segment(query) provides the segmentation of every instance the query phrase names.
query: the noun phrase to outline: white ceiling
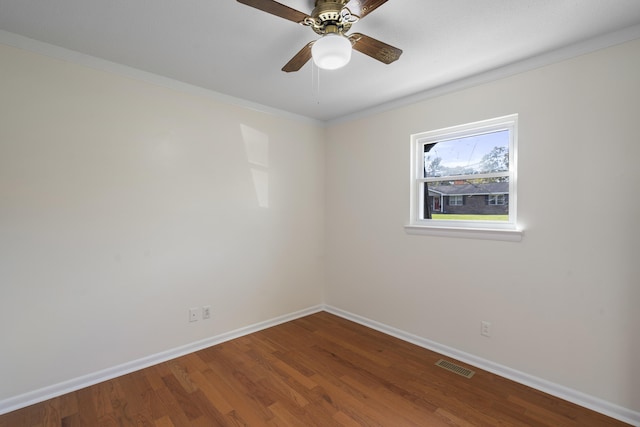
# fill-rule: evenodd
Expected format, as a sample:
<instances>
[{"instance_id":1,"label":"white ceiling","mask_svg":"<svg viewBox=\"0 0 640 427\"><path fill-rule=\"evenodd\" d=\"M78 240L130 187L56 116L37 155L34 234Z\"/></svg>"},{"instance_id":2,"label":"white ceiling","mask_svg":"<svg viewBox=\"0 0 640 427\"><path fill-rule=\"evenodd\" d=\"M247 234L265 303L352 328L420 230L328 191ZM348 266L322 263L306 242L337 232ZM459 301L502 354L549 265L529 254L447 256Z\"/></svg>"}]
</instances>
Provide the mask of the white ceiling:
<instances>
[{"instance_id":1,"label":"white ceiling","mask_svg":"<svg viewBox=\"0 0 640 427\"><path fill-rule=\"evenodd\" d=\"M0 29L12 33L277 109L324 121L330 121L492 70L578 44L584 50L590 41L625 33L627 38L640 37L640 0L391 0L354 25L350 32L360 32L400 48L405 51L399 61L385 65L357 52L345 69L319 72L309 61L298 73L283 73L280 68L304 45L318 36L310 29L230 0L0 0ZM313 9L313 0L280 0L284 4L306 13Z\"/></svg>"}]
</instances>

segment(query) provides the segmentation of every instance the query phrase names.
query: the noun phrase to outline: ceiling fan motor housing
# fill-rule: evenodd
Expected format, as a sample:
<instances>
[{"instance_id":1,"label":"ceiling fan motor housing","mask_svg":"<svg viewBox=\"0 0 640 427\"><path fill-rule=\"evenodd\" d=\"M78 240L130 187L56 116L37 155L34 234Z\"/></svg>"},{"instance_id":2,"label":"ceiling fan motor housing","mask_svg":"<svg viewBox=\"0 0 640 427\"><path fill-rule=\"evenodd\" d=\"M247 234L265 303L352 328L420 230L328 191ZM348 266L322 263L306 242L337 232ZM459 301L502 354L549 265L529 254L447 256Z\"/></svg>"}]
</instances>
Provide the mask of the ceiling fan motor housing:
<instances>
[{"instance_id":1,"label":"ceiling fan motor housing","mask_svg":"<svg viewBox=\"0 0 640 427\"><path fill-rule=\"evenodd\" d=\"M312 12L312 16L315 22L312 26L313 30L318 34L323 35L329 33L345 34L351 27L353 21L344 19L342 12L349 0L316 0L316 6Z\"/></svg>"}]
</instances>

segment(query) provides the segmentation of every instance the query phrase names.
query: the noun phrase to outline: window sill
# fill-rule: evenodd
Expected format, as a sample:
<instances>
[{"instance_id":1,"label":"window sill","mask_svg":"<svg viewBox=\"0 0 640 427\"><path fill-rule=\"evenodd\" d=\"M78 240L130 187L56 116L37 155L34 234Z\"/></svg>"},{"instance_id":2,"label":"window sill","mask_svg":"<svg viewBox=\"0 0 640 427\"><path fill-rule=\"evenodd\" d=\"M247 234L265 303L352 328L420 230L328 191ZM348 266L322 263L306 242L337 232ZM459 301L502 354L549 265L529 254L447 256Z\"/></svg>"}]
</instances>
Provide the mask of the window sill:
<instances>
[{"instance_id":1,"label":"window sill","mask_svg":"<svg viewBox=\"0 0 640 427\"><path fill-rule=\"evenodd\" d=\"M420 235L426 235L442 237L449 237L473 239L493 240L518 242L522 240L523 234L523 230L509 229L475 228L459 227L434 226L420 225L405 225L405 230L407 234Z\"/></svg>"}]
</instances>

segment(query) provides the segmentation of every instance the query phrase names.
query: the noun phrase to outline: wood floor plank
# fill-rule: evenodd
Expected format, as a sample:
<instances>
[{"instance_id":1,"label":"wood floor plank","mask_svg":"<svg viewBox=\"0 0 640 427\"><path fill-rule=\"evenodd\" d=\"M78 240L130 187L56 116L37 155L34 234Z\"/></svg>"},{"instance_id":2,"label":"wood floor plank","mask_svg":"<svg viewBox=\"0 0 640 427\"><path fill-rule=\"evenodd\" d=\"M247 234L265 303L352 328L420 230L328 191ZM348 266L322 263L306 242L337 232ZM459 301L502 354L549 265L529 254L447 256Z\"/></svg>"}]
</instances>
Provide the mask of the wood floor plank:
<instances>
[{"instance_id":1,"label":"wood floor plank","mask_svg":"<svg viewBox=\"0 0 640 427\"><path fill-rule=\"evenodd\" d=\"M314 379L319 385L324 395L324 399L335 409L335 412L342 412L362 426L384 426L382 419L376 408L368 408L362 401L361 396L352 392L346 385L342 384L334 378L330 376L326 377L318 374Z\"/></svg>"},{"instance_id":2,"label":"wood floor plank","mask_svg":"<svg viewBox=\"0 0 640 427\"><path fill-rule=\"evenodd\" d=\"M350 376L341 377L341 381L358 391L376 406L384 409L384 412L389 414L395 420L403 420L407 424L415 425L419 426L423 425L436 426L440 425L445 426L438 417L435 416L433 412L414 404L411 400L405 399L402 395L392 392L384 387L378 387L372 388L370 385L361 383L356 379Z\"/></svg>"},{"instance_id":3,"label":"wood floor plank","mask_svg":"<svg viewBox=\"0 0 640 427\"><path fill-rule=\"evenodd\" d=\"M163 418L165 414L169 417L171 421L176 427L189 426L190 424L190 420L187 416L178 402L176 397L168 387L162 387L155 390L158 397L160 408L155 409L153 413L154 419Z\"/></svg>"},{"instance_id":4,"label":"wood floor plank","mask_svg":"<svg viewBox=\"0 0 640 427\"><path fill-rule=\"evenodd\" d=\"M219 372L219 368L211 364L211 369L203 373L210 383L218 389L222 393L226 400L233 408L232 412L225 413L227 419L231 425L249 425L247 426L266 424L264 420L269 420L273 414L266 408L260 405L255 397L247 395L247 391L238 383L232 372L226 371Z\"/></svg>"},{"instance_id":5,"label":"wood floor plank","mask_svg":"<svg viewBox=\"0 0 640 427\"><path fill-rule=\"evenodd\" d=\"M627 424L473 367L445 358L475 371L475 375L468 379L434 366L441 355L325 312L320 312L236 339L166 362L0 416L0 427L106 427L119 426L180 427L229 426L274 427L278 426L361 427L387 426L470 427L520 426L537 427L619 427Z\"/></svg>"},{"instance_id":6,"label":"wood floor plank","mask_svg":"<svg viewBox=\"0 0 640 427\"><path fill-rule=\"evenodd\" d=\"M192 393L197 390L197 386L194 384L184 363L180 363L185 359L180 359L168 363L169 369L173 374L173 378L181 385L186 393Z\"/></svg>"},{"instance_id":7,"label":"wood floor plank","mask_svg":"<svg viewBox=\"0 0 640 427\"><path fill-rule=\"evenodd\" d=\"M333 419L338 422L341 426L346 427L361 427L361 424L343 412L342 411L338 411L333 415Z\"/></svg>"},{"instance_id":8,"label":"wood floor plank","mask_svg":"<svg viewBox=\"0 0 640 427\"><path fill-rule=\"evenodd\" d=\"M82 427L80 415L79 413L74 413L76 414L69 415L62 419L61 427Z\"/></svg>"},{"instance_id":9,"label":"wood floor plank","mask_svg":"<svg viewBox=\"0 0 640 427\"><path fill-rule=\"evenodd\" d=\"M55 398L45 402L44 408L44 418L42 422L42 427L57 427L61 425L62 420L60 415L59 406L59 398Z\"/></svg>"},{"instance_id":10,"label":"wood floor plank","mask_svg":"<svg viewBox=\"0 0 640 427\"><path fill-rule=\"evenodd\" d=\"M214 426L225 425L226 422L224 414L219 411L213 403L201 390L197 390L190 395L191 399L203 414L202 421L207 423L208 426Z\"/></svg>"},{"instance_id":11,"label":"wood floor plank","mask_svg":"<svg viewBox=\"0 0 640 427\"><path fill-rule=\"evenodd\" d=\"M158 427L175 427L169 416L165 416L156 420L155 421L155 426Z\"/></svg>"},{"instance_id":12,"label":"wood floor plank","mask_svg":"<svg viewBox=\"0 0 640 427\"><path fill-rule=\"evenodd\" d=\"M252 353L254 358L260 359L260 362L263 368L268 370L271 375L276 375L293 387L297 384L309 390L317 386L317 385L301 372L278 358L278 353L268 353L258 345L258 349ZM261 342L258 338L257 343Z\"/></svg>"},{"instance_id":13,"label":"wood floor plank","mask_svg":"<svg viewBox=\"0 0 640 427\"><path fill-rule=\"evenodd\" d=\"M190 398L190 393L185 390L175 376L171 375L163 377L167 389L175 401L181 409L181 412L191 421L195 420L202 417L202 413Z\"/></svg>"},{"instance_id":14,"label":"wood floor plank","mask_svg":"<svg viewBox=\"0 0 640 427\"><path fill-rule=\"evenodd\" d=\"M193 381L198 387L198 388L221 414L227 414L233 411L234 409L233 405L227 400L221 389L207 379L202 371L197 371L192 374Z\"/></svg>"}]
</instances>

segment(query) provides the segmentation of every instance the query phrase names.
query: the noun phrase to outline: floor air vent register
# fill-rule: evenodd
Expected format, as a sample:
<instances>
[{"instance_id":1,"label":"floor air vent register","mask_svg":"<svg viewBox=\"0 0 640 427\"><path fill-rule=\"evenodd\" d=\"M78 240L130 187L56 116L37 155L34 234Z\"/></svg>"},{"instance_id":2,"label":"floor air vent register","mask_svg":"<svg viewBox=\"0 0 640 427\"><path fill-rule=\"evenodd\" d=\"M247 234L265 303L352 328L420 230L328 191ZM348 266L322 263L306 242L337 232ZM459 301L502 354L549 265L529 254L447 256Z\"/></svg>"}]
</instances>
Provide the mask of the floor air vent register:
<instances>
[{"instance_id":1,"label":"floor air vent register","mask_svg":"<svg viewBox=\"0 0 640 427\"><path fill-rule=\"evenodd\" d=\"M467 378L471 378L475 373L474 371L468 369L455 364L446 360L440 359L434 364L437 366Z\"/></svg>"}]
</instances>

